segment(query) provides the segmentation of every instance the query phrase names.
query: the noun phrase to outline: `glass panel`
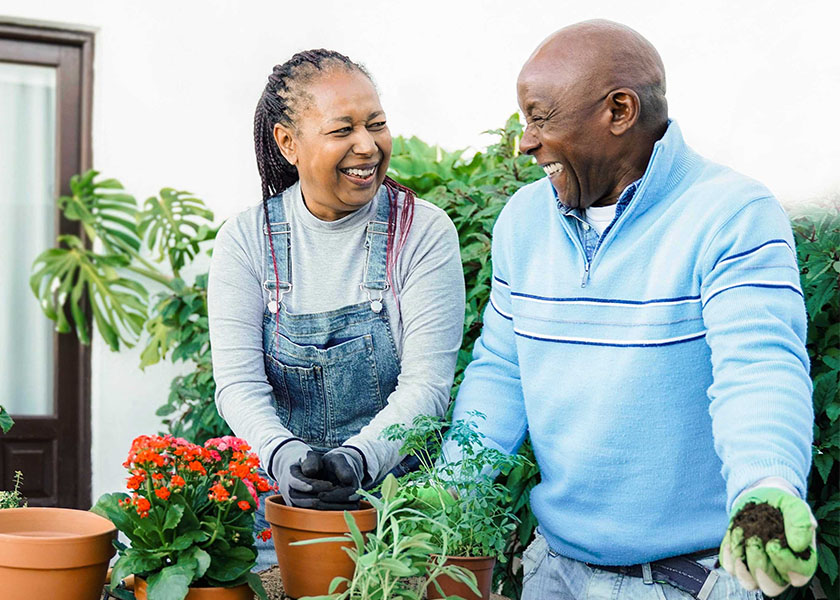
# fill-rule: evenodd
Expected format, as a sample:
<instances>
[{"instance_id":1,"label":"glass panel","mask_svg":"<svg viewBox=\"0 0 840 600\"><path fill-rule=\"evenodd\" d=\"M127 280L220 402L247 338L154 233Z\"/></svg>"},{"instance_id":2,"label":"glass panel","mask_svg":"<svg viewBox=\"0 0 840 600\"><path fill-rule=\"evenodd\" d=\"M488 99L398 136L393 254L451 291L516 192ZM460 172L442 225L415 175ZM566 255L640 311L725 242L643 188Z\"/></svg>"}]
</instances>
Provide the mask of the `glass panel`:
<instances>
[{"instance_id":1,"label":"glass panel","mask_svg":"<svg viewBox=\"0 0 840 600\"><path fill-rule=\"evenodd\" d=\"M40 252L54 245L56 231L55 216L56 68L0 62L0 402L13 415L54 415L53 352L53 322L45 317L28 285L31 265Z\"/></svg>"}]
</instances>

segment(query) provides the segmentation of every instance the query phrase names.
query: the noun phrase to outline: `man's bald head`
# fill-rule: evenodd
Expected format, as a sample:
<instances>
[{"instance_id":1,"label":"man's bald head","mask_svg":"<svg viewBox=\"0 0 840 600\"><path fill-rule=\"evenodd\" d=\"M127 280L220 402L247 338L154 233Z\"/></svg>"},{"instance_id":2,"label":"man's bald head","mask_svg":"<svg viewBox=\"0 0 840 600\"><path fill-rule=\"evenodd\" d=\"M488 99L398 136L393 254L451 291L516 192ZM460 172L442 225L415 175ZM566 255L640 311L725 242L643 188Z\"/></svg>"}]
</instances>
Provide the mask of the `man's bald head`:
<instances>
[{"instance_id":1,"label":"man's bald head","mask_svg":"<svg viewBox=\"0 0 840 600\"><path fill-rule=\"evenodd\" d=\"M520 141L520 149L534 157L549 177L561 202L570 207L583 209L615 203L624 188L643 175L655 143L667 130L667 105L665 99L665 76L661 59L651 44L636 32L626 26L606 21L588 21L560 30L541 43L522 69L517 82L517 95L527 126Z\"/></svg>"},{"instance_id":2,"label":"man's bald head","mask_svg":"<svg viewBox=\"0 0 840 600\"><path fill-rule=\"evenodd\" d=\"M610 90L627 87L637 93L642 103L638 122L646 129L653 129L661 133L667 122L667 111L665 73L660 55L651 43L639 33L625 25L605 20L592 20L571 25L552 34L541 43L523 67L520 78L532 69L550 69L579 84L581 88L589 88L605 93Z\"/></svg>"}]
</instances>

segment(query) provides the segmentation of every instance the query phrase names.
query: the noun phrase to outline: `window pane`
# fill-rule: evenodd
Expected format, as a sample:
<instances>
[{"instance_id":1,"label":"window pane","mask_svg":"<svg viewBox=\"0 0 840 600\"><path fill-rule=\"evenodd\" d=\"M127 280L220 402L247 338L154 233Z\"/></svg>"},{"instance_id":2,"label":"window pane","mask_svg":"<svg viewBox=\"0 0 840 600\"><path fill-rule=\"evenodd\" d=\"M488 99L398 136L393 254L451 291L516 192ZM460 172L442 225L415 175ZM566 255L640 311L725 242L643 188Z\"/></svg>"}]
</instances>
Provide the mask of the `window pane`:
<instances>
[{"instance_id":1,"label":"window pane","mask_svg":"<svg viewBox=\"0 0 840 600\"><path fill-rule=\"evenodd\" d=\"M28 284L31 265L40 252L53 245L56 231L55 216L56 72L54 68L0 62L0 401L10 413L21 415L50 415L54 414L53 365L53 323L44 316Z\"/></svg>"}]
</instances>

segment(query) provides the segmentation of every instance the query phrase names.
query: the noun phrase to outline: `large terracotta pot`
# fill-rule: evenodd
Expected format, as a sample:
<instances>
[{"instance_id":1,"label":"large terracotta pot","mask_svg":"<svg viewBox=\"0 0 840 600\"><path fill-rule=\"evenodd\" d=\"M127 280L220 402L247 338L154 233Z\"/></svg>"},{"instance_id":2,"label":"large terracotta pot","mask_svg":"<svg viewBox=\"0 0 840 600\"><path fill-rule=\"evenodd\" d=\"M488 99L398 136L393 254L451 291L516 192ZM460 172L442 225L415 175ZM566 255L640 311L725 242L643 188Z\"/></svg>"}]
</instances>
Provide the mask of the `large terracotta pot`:
<instances>
[{"instance_id":1,"label":"large terracotta pot","mask_svg":"<svg viewBox=\"0 0 840 600\"><path fill-rule=\"evenodd\" d=\"M97 600L101 597L109 560L116 553L112 542L116 535L116 528L110 521L91 512L71 509L30 507L0 510L0 596L5 600L59 599L64 600Z\"/></svg>"},{"instance_id":2,"label":"large terracotta pot","mask_svg":"<svg viewBox=\"0 0 840 600\"><path fill-rule=\"evenodd\" d=\"M489 600L491 590L493 571L496 561L495 557L456 557L448 556L444 564L460 566L472 571L476 576L478 588L482 596L476 596L469 587L464 584L454 580L447 576L438 576L437 581L446 596L456 595L468 600ZM429 600L436 600L442 598L433 583L426 589Z\"/></svg>"},{"instance_id":3,"label":"large terracotta pot","mask_svg":"<svg viewBox=\"0 0 840 600\"><path fill-rule=\"evenodd\" d=\"M254 594L250 587L246 583L232 588L207 587L195 588L191 587L184 600L253 600ZM144 579L137 577L135 580L134 592L137 600L147 600L147 584Z\"/></svg>"},{"instance_id":4,"label":"large terracotta pot","mask_svg":"<svg viewBox=\"0 0 840 600\"><path fill-rule=\"evenodd\" d=\"M281 495L268 497L266 504L266 519L270 523L281 577L285 593L293 598L327 594L332 580L337 576L352 578L355 566L352 560L342 548L353 544L333 543L322 543L300 546L289 546L294 542L319 538L340 536L349 531L342 511L322 511L286 506ZM360 510L350 511L362 533L373 531L376 525L376 510L368 503L362 501Z\"/></svg>"}]
</instances>

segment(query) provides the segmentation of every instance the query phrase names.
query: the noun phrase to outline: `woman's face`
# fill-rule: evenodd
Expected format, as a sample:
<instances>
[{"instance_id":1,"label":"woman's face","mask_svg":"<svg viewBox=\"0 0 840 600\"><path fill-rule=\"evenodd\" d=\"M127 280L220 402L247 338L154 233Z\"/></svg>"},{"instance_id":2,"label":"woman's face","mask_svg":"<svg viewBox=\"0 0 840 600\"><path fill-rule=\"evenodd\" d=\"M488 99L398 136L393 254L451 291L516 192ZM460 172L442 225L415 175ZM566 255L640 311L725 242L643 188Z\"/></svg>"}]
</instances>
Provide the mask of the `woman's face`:
<instances>
[{"instance_id":1,"label":"woman's face","mask_svg":"<svg viewBox=\"0 0 840 600\"><path fill-rule=\"evenodd\" d=\"M392 140L378 95L371 81L361 72L336 69L312 80L305 88L305 95L297 101L302 109L297 116L294 129L275 124L274 135L282 153L289 162L297 167L303 195L307 208L320 219L330 221L338 219L366 205L371 201L384 180L389 163L392 146Z\"/></svg>"}]
</instances>

